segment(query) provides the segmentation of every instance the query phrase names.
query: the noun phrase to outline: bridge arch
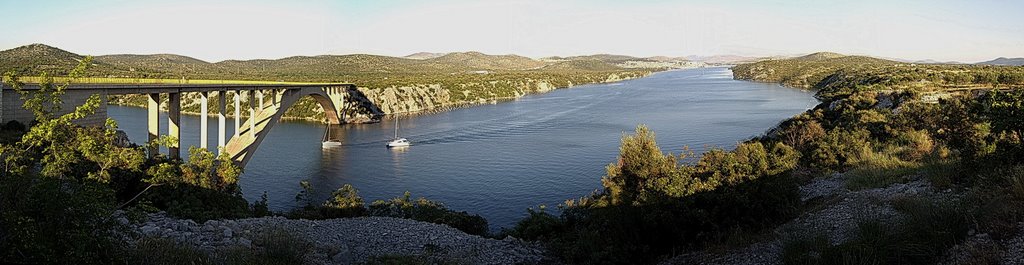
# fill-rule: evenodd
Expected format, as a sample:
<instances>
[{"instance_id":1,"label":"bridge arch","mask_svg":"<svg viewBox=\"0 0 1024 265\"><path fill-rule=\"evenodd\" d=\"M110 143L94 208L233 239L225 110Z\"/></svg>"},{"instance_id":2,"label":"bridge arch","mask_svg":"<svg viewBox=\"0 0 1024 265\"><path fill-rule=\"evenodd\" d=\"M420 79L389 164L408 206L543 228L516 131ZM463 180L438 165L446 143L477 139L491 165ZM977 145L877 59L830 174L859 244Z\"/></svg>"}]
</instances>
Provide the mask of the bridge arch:
<instances>
[{"instance_id":1,"label":"bridge arch","mask_svg":"<svg viewBox=\"0 0 1024 265\"><path fill-rule=\"evenodd\" d=\"M238 136L232 138L226 145L224 151L235 161L244 167L252 157L262 141L266 139L268 133L280 120L285 112L303 97L312 97L324 110L325 119L328 124L339 124L345 119L340 114L344 105L344 99L349 87L303 87L301 88L287 89L276 91L270 104L261 109L257 109L253 115L240 126Z\"/></svg>"}]
</instances>

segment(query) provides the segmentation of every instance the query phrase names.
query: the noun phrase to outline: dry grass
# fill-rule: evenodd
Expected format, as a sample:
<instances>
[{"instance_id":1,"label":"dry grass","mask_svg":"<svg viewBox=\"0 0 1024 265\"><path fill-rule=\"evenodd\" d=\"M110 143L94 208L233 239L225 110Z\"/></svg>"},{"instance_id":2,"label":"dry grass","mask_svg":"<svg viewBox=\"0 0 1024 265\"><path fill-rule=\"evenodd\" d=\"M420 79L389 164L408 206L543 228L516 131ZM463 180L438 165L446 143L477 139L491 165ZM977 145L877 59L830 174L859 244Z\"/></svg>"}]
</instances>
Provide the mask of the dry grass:
<instances>
[{"instance_id":1,"label":"dry grass","mask_svg":"<svg viewBox=\"0 0 1024 265\"><path fill-rule=\"evenodd\" d=\"M846 183L847 188L854 190L858 190L887 187L892 184L906 182L908 176L917 172L921 166L921 163L904 161L897 157L897 156L872 152L853 169L848 172L850 177Z\"/></svg>"}]
</instances>

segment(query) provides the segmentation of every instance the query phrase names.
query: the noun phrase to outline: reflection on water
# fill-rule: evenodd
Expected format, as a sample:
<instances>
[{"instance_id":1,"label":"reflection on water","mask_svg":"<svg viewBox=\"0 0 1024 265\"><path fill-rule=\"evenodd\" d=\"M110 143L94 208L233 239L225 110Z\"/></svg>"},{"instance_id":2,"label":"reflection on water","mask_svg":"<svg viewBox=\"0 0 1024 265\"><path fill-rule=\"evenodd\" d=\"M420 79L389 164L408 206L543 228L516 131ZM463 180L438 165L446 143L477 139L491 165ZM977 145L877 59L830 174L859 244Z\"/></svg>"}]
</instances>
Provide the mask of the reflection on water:
<instances>
[{"instance_id":1,"label":"reflection on water","mask_svg":"<svg viewBox=\"0 0 1024 265\"><path fill-rule=\"evenodd\" d=\"M394 133L394 122L333 126L330 130L331 139L342 139L343 147L321 148L326 125L302 122L285 122L275 126L247 166L239 183L247 199L254 200L267 191L271 208L280 211L295 207L294 195L300 191L298 181L307 180L314 186L313 197L326 200L331 192L345 184L352 184L367 202L400 196L406 191L442 202L453 209L483 215L495 228L510 226L526 213L525 209L542 204L554 206L568 199L587 195L599 188L605 165L616 160L620 136L633 130L637 124L645 124L657 133L657 140L663 151L679 153L685 145L700 153L707 146L733 147L737 142L762 133L779 122L816 104L811 93L768 84L734 81L727 67L664 72L646 78L611 84L591 85L528 96L513 101L401 118L401 132L413 145L402 149L389 149L384 146ZM110 106L108 113L119 122L133 141L144 141L146 137L145 109ZM196 145L198 117L182 117L182 146Z\"/></svg>"}]
</instances>

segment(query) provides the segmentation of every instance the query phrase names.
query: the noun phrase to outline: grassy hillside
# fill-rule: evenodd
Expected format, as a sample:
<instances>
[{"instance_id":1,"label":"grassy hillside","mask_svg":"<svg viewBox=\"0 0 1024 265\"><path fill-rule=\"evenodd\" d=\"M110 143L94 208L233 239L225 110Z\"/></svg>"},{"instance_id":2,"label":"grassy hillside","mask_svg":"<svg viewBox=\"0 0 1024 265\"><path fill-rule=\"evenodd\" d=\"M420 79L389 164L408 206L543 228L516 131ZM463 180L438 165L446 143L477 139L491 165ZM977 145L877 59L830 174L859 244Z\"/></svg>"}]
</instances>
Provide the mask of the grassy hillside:
<instances>
[{"instance_id":1,"label":"grassy hillside","mask_svg":"<svg viewBox=\"0 0 1024 265\"><path fill-rule=\"evenodd\" d=\"M41 44L32 44L8 50L0 51L0 73L14 72L19 75L37 75L43 72L61 76L65 75L79 63L85 57L80 55L45 45ZM95 72L100 72L108 74L115 74L126 75L133 74L129 71L103 62L94 61L92 68Z\"/></svg>"},{"instance_id":2,"label":"grassy hillside","mask_svg":"<svg viewBox=\"0 0 1024 265\"><path fill-rule=\"evenodd\" d=\"M950 64L922 64L904 63L862 56L848 56L832 53L817 53L792 59L770 60L738 65L733 68L735 79L777 83L792 87L818 90L819 98L830 99L849 95L857 91L880 90L904 90L916 92L936 92L959 91L983 88L1011 88L1024 86L1024 67Z\"/></svg>"},{"instance_id":3,"label":"grassy hillside","mask_svg":"<svg viewBox=\"0 0 1024 265\"><path fill-rule=\"evenodd\" d=\"M371 100L380 99L373 96L388 97L378 104L395 104L403 107L386 106L381 109L399 111L410 111L470 104L520 96L527 94L580 84L614 81L619 79L640 77L660 69L627 69L615 65L609 61L637 58L625 56L598 55L559 62L540 61L517 55L489 55L477 52L458 52L435 56L423 56L418 59L362 54L340 55L296 56L277 59L229 60L212 63L185 56L169 54L139 55L104 55L94 57L94 66L89 72L91 80L136 83L141 82L214 83L218 80L239 80L231 82L304 82L353 83L365 89ZM41 44L35 44L0 52L0 71L14 71L21 76L33 76L50 71L60 74L76 65L84 56ZM294 118L311 118L322 111L306 97L285 115ZM114 99L114 103L134 105L145 101L132 97ZM443 91L401 88L420 88L438 85ZM603 60L586 59L582 58L598 58ZM384 92L389 88L395 91Z\"/></svg>"}]
</instances>

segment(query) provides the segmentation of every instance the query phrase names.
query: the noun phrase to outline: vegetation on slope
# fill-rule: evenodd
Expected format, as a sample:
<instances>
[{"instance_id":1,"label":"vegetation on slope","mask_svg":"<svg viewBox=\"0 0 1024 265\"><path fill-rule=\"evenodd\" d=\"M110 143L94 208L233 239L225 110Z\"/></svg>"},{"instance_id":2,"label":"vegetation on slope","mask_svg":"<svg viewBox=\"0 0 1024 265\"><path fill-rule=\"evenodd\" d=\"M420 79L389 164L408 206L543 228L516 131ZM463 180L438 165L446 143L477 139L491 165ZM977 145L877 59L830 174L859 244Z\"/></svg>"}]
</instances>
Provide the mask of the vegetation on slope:
<instances>
[{"instance_id":1,"label":"vegetation on slope","mask_svg":"<svg viewBox=\"0 0 1024 265\"><path fill-rule=\"evenodd\" d=\"M903 63L862 56L844 56L832 53L817 53L801 57L777 60L768 60L755 63L738 65L733 68L736 79L764 82L780 83L784 85L799 88L819 90L818 97L826 101L848 96L858 91L898 90L916 92L929 92L983 88L1015 88L1024 85L1024 68L1014 67L974 65L916 64Z\"/></svg>"},{"instance_id":2,"label":"vegetation on slope","mask_svg":"<svg viewBox=\"0 0 1024 265\"><path fill-rule=\"evenodd\" d=\"M842 170L852 175L851 188L879 187L908 180L909 175L924 174L936 185L964 193L958 201L934 201L909 197L895 207L909 217L893 223L866 219L852 240L833 246L812 234L808 238L788 240L784 255L786 264L928 264L936 262L946 249L964 241L969 229L1003 238L1016 234L1024 208L1024 173L1024 146L1021 141L1024 94L1021 90L1004 91L988 89L934 102L922 100L922 89L946 89L953 86L1016 88L1022 84L1014 78L1022 68L932 65L928 66L892 65L885 60L820 53L812 56L736 66L738 78L801 84L812 83L823 103L811 110L787 120L766 135L742 143L733 151L713 150L693 162L679 163L686 158L660 152L651 133L643 127L623 139L618 161L610 166L601 181L604 189L589 197L565 202L559 215L533 210L507 234L543 242L560 258L574 264L627 264L656 262L673 254L714 247L772 228L795 217L803 208L814 206L799 200L797 186L815 177ZM1004 81L953 82L952 76L992 76ZM927 85L920 85L922 75Z\"/></svg>"},{"instance_id":3,"label":"vegetation on slope","mask_svg":"<svg viewBox=\"0 0 1024 265\"><path fill-rule=\"evenodd\" d=\"M450 107L522 96L529 93L548 90L547 85L559 88L574 85L640 77L660 69L625 69L609 63L582 58L556 63L545 62L514 55L488 55L477 52L465 52L424 59L413 59L362 54L342 55L296 56L273 60L233 60L211 63L184 56L164 54L150 55L108 55L96 57L94 68L90 73L90 77L127 78L162 78L186 82L197 79L216 80L240 80L261 81L353 83L381 94L388 88L438 86L448 93L420 93L415 99L410 95L398 95L405 100L439 102L433 107ZM62 67L72 66L85 57L41 44L36 44L0 52L0 71L14 71L22 75L35 75L47 70L56 75L66 74ZM319 120L323 109L310 98L303 98L284 117ZM145 101L140 95L114 96L113 103L141 106ZM389 102L403 107L406 103ZM385 106L385 110L399 109Z\"/></svg>"}]
</instances>

